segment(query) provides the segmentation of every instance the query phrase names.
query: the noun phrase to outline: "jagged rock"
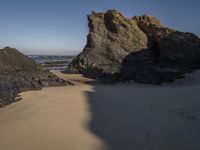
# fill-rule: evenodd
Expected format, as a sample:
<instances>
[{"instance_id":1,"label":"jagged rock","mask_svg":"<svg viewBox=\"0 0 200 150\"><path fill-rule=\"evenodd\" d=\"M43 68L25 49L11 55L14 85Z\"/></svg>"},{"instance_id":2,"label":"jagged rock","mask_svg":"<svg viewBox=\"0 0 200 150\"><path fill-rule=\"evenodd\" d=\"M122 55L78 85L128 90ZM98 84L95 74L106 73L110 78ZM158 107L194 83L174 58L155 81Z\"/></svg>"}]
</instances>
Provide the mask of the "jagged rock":
<instances>
[{"instance_id":1,"label":"jagged rock","mask_svg":"<svg viewBox=\"0 0 200 150\"><path fill-rule=\"evenodd\" d=\"M87 39L87 44L81 54L77 56L69 66L69 70L73 72L79 71L92 70L104 70L108 65L109 68L109 72L114 70L109 67L111 65L119 65L123 60L125 56L132 52L139 51L139 50L147 48L147 37L139 28L134 20L123 17L120 12L114 11L109 11L106 13L98 13L92 12L92 14L88 16L90 32Z\"/></svg>"},{"instance_id":2,"label":"jagged rock","mask_svg":"<svg viewBox=\"0 0 200 150\"><path fill-rule=\"evenodd\" d=\"M195 35L191 33L187 33L181 32L165 27L161 25L159 20L154 17L143 15L145 16L135 17L133 18L137 23L140 28L148 37L149 44L148 45L151 50L155 55L157 52L157 57L159 57L159 61L168 60L175 63L178 63L186 65L189 67L197 68L200 64L200 59L199 61L200 55L200 39Z\"/></svg>"},{"instance_id":3,"label":"jagged rock","mask_svg":"<svg viewBox=\"0 0 200 150\"><path fill-rule=\"evenodd\" d=\"M43 87L55 86L59 86L70 85L70 82L67 82L59 78L55 75L44 69L30 58L24 55L15 49L14 49L7 47L3 49L0 49L0 107L2 107L13 102L17 100L16 98L18 93L24 91L40 89Z\"/></svg>"},{"instance_id":4,"label":"jagged rock","mask_svg":"<svg viewBox=\"0 0 200 150\"><path fill-rule=\"evenodd\" d=\"M98 13L92 12L92 14L88 16L89 24L89 33L87 43L82 53L79 54L70 64L66 71L71 72L77 72L82 73L93 78L96 78L109 83L121 81L134 80L141 83L160 84L164 82L173 82L175 79L183 77L184 73L200 67L200 40L195 34L180 32L163 26L158 19L152 16L145 15L141 16L137 16L130 19L122 16L122 14L115 10L110 10L104 13Z\"/></svg>"}]
</instances>

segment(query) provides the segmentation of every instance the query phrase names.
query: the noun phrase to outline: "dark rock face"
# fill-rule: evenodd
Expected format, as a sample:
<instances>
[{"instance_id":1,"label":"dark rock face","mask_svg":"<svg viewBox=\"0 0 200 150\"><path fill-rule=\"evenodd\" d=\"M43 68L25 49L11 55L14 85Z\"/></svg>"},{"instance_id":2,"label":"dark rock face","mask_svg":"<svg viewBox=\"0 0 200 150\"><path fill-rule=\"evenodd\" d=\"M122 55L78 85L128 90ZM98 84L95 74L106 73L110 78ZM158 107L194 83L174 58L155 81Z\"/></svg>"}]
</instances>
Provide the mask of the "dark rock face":
<instances>
[{"instance_id":1,"label":"dark rock face","mask_svg":"<svg viewBox=\"0 0 200 150\"><path fill-rule=\"evenodd\" d=\"M7 47L3 49L0 49L0 107L2 107L13 102L17 100L16 98L18 93L24 91L40 89L43 87L54 86L60 86L69 85L70 83L63 80L46 70L43 70L43 68L31 59L28 57L24 55L15 49L14 49Z\"/></svg>"},{"instance_id":2,"label":"dark rock face","mask_svg":"<svg viewBox=\"0 0 200 150\"><path fill-rule=\"evenodd\" d=\"M140 28L148 37L149 43L149 47L154 53L154 54L159 52L159 56L158 55L155 57L159 57L160 61L165 60L173 61L177 63L184 64L188 66L194 67L199 67L200 63L199 64L200 52L200 39L195 35L191 33L187 33L176 31L172 29L162 26L159 21L155 18L150 16L144 16L146 15L139 17L134 17L133 20L135 20Z\"/></svg>"},{"instance_id":3,"label":"dark rock face","mask_svg":"<svg viewBox=\"0 0 200 150\"><path fill-rule=\"evenodd\" d=\"M181 32L162 26L159 20L155 17L146 15L133 17L131 20L125 17L120 13L115 10L111 10L104 13L98 13L92 12L92 14L88 16L90 33L89 33L87 43L82 53L81 53L71 62L67 71L72 72L79 72L91 77L99 79L106 82L113 82L134 80L141 83L158 84L165 82L173 82L175 79L182 78L185 72L191 71L200 67L200 40L195 34Z\"/></svg>"}]
</instances>

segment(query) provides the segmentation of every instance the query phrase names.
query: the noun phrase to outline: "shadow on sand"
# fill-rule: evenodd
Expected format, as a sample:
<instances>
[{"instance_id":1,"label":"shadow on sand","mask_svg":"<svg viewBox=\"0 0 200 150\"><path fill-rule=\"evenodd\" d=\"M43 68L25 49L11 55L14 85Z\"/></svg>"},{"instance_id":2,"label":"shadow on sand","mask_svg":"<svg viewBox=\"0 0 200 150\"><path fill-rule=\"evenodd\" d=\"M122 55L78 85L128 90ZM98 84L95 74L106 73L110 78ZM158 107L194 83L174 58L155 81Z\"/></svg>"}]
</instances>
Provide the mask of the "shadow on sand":
<instances>
[{"instance_id":1,"label":"shadow on sand","mask_svg":"<svg viewBox=\"0 0 200 150\"><path fill-rule=\"evenodd\" d=\"M93 133L102 139L110 150L186 150L190 149L193 150L200 150L200 145L199 141L200 137L200 103L199 99L200 95L200 85L190 86L160 86L138 85L96 85L94 85L94 92L86 92L92 115L92 120L90 123L90 128Z\"/></svg>"}]
</instances>

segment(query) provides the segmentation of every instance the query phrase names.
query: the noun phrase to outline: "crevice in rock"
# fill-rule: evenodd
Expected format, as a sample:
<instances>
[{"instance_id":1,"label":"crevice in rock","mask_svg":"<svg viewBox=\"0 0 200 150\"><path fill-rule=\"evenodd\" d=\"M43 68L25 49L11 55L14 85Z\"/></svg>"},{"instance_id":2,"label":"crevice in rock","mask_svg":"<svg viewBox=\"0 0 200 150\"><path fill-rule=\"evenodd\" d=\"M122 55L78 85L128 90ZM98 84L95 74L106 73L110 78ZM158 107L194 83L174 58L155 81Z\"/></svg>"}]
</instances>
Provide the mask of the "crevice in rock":
<instances>
[{"instance_id":1,"label":"crevice in rock","mask_svg":"<svg viewBox=\"0 0 200 150\"><path fill-rule=\"evenodd\" d=\"M155 63L159 63L159 59L161 54L159 44L157 41L152 41L150 47L151 52L153 61Z\"/></svg>"}]
</instances>

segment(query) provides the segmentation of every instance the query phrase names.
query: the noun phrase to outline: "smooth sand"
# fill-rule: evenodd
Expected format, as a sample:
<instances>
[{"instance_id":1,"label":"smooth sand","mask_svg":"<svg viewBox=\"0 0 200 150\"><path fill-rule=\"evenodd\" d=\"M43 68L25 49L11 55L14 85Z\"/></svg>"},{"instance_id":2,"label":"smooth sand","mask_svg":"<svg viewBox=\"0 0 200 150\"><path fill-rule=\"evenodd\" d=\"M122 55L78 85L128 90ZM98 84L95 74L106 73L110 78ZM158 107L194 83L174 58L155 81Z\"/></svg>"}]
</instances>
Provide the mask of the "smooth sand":
<instances>
[{"instance_id":1,"label":"smooth sand","mask_svg":"<svg viewBox=\"0 0 200 150\"><path fill-rule=\"evenodd\" d=\"M67 78L75 81L76 86L57 87L49 88L45 88L39 91L33 91L21 93L22 100L0 109L0 149L3 150L91 150L102 149L103 143L100 139L90 132L88 125L90 121L91 117L90 113L90 109L87 102L87 97L85 96L85 92L92 92L92 86L87 84L81 84L85 82L91 81L79 75L69 75L57 74L63 78Z\"/></svg>"},{"instance_id":2,"label":"smooth sand","mask_svg":"<svg viewBox=\"0 0 200 150\"><path fill-rule=\"evenodd\" d=\"M39 91L26 92L21 94L23 99L0 110L0 149L5 150L103 150L107 148L111 150L200 150L200 71L193 74L190 74L188 78L176 82L172 84L167 84L160 86L133 84L103 85L97 84L87 84L93 82L80 75L70 75L58 74L60 77L74 81L76 85L74 86L51 88L45 88Z\"/></svg>"}]
</instances>

